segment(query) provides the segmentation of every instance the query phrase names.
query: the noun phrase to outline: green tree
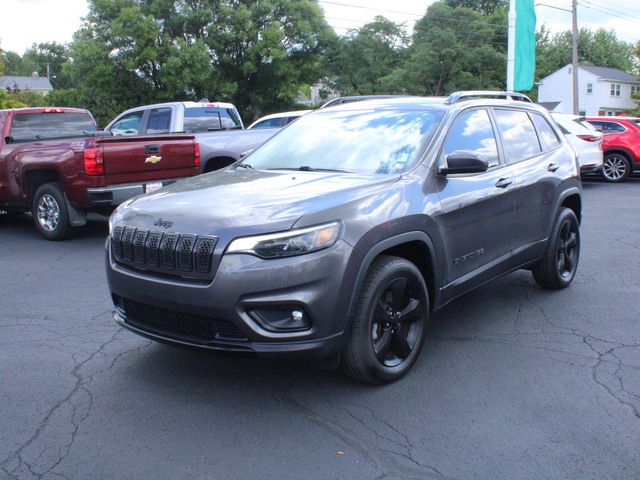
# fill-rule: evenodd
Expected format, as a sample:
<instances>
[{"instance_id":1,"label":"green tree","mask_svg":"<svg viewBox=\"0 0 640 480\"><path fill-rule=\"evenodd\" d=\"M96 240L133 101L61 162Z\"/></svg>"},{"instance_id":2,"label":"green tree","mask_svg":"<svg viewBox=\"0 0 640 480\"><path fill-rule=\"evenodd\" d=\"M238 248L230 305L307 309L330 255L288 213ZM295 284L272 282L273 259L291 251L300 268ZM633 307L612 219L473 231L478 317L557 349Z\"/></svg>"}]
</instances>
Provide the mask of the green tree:
<instances>
[{"instance_id":1,"label":"green tree","mask_svg":"<svg viewBox=\"0 0 640 480\"><path fill-rule=\"evenodd\" d=\"M509 4L508 0L445 0L445 3L451 7L456 8L463 7L478 11L486 15L491 15L497 11L507 9Z\"/></svg>"},{"instance_id":2,"label":"green tree","mask_svg":"<svg viewBox=\"0 0 640 480\"><path fill-rule=\"evenodd\" d=\"M351 31L345 36L336 40L327 50L326 57L326 69L328 76L332 78L331 87L345 95L387 93L396 89L385 80L394 70L402 65L404 54L408 45L409 40L402 26L379 16L374 21L365 25L359 29Z\"/></svg>"},{"instance_id":3,"label":"green tree","mask_svg":"<svg viewBox=\"0 0 640 480\"><path fill-rule=\"evenodd\" d=\"M17 99L14 95L9 93L3 89L0 89L0 109L17 108L23 107L28 106Z\"/></svg>"},{"instance_id":4,"label":"green tree","mask_svg":"<svg viewBox=\"0 0 640 480\"><path fill-rule=\"evenodd\" d=\"M74 90L60 95L67 100L75 98L91 108L101 119L114 109L155 101L208 98L233 101L245 116L251 117L265 110L285 108L293 102L300 86L315 81L320 73L320 56L333 33L324 20L320 7L311 0L226 0L206 1L142 0L90 0L88 15L69 50L72 60L62 72L69 73ZM91 92L101 98L92 98Z\"/></svg>"},{"instance_id":5,"label":"green tree","mask_svg":"<svg viewBox=\"0 0 640 480\"><path fill-rule=\"evenodd\" d=\"M48 72L50 81L54 88L68 88L70 85L70 80L63 72L63 65L69 61L69 49L67 45L62 44L55 42L43 42L45 43L34 44L28 49L27 49L22 57L22 63L26 70L29 70L28 75L35 71L41 76L46 76Z\"/></svg>"},{"instance_id":6,"label":"green tree","mask_svg":"<svg viewBox=\"0 0 640 480\"><path fill-rule=\"evenodd\" d=\"M451 7L445 2L434 2L428 9L426 15L417 22L406 62L391 74L387 80L390 84L395 84L403 92L422 95L443 95L459 89L503 89L506 69L506 14L504 9L497 10L491 15L486 15L478 11L463 7Z\"/></svg>"}]
</instances>

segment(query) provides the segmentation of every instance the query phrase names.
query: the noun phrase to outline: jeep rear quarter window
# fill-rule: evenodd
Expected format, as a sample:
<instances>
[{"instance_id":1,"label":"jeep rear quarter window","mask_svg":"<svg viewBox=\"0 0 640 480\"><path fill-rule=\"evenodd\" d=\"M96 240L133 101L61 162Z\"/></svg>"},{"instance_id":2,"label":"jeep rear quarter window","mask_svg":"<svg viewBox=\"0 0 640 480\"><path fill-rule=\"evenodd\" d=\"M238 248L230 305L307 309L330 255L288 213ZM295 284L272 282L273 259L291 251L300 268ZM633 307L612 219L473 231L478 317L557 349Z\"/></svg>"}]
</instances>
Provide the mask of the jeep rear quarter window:
<instances>
[{"instance_id":1,"label":"jeep rear quarter window","mask_svg":"<svg viewBox=\"0 0 640 480\"><path fill-rule=\"evenodd\" d=\"M238 115L233 109L213 107L195 107L191 108L185 108L184 117L184 123L183 127L185 132L204 132L213 130L230 129L242 129L242 124Z\"/></svg>"},{"instance_id":2,"label":"jeep rear quarter window","mask_svg":"<svg viewBox=\"0 0 640 480\"><path fill-rule=\"evenodd\" d=\"M61 138L84 137L89 133L97 130L95 123L92 118L88 113L68 113L57 112L55 113L18 113L14 116L11 128L10 136L15 143Z\"/></svg>"},{"instance_id":3,"label":"jeep rear quarter window","mask_svg":"<svg viewBox=\"0 0 640 480\"><path fill-rule=\"evenodd\" d=\"M530 115L535 125L538 132L543 149L545 151L551 150L560 144L560 141L557 136L555 132L544 117L536 113L531 113Z\"/></svg>"}]
</instances>

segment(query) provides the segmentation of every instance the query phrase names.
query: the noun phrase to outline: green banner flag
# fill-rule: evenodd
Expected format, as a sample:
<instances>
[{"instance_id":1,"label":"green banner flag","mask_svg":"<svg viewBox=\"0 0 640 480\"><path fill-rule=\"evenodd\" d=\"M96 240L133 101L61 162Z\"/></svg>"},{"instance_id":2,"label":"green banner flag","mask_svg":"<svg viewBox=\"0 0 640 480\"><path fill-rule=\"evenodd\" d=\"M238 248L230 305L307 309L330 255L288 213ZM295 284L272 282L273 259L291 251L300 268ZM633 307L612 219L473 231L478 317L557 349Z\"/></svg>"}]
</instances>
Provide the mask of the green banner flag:
<instances>
[{"instance_id":1,"label":"green banner flag","mask_svg":"<svg viewBox=\"0 0 640 480\"><path fill-rule=\"evenodd\" d=\"M535 37L536 21L536 16L534 8L534 0L516 0L515 57L515 64L514 87L514 91L527 91L533 89L535 69L535 51L536 41Z\"/></svg>"}]
</instances>

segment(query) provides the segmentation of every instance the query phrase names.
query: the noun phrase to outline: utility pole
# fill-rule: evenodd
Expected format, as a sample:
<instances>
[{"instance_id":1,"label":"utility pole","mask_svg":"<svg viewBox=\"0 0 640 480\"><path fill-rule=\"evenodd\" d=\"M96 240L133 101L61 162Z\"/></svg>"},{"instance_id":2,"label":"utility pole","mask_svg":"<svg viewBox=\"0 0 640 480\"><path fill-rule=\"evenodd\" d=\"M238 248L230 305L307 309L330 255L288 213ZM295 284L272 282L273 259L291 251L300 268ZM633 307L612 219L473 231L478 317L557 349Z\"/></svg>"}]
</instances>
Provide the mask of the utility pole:
<instances>
[{"instance_id":1,"label":"utility pole","mask_svg":"<svg viewBox=\"0 0 640 480\"><path fill-rule=\"evenodd\" d=\"M572 62L573 84L573 115L579 115L579 102L578 79L578 38L577 15L577 0L572 0Z\"/></svg>"}]
</instances>

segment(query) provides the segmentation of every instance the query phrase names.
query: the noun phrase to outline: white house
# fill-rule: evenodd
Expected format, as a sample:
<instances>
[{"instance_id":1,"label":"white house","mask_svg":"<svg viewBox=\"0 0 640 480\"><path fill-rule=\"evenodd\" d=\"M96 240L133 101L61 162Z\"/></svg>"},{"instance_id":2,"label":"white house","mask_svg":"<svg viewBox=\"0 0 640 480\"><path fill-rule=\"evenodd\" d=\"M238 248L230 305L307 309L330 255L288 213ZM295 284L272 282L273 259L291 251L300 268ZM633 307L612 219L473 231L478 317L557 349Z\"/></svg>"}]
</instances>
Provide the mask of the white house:
<instances>
[{"instance_id":1,"label":"white house","mask_svg":"<svg viewBox=\"0 0 640 480\"><path fill-rule=\"evenodd\" d=\"M640 92L640 81L633 76L617 69L587 65L578 65L578 96L579 114L588 116L601 115L606 115L610 116L624 114L624 110L636 108L636 104L631 98L632 92ZM539 81L538 103L543 104L553 111L563 113L573 113L573 92L572 65L569 64Z\"/></svg>"}]
</instances>

